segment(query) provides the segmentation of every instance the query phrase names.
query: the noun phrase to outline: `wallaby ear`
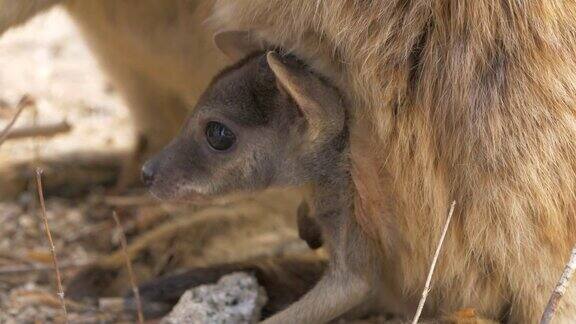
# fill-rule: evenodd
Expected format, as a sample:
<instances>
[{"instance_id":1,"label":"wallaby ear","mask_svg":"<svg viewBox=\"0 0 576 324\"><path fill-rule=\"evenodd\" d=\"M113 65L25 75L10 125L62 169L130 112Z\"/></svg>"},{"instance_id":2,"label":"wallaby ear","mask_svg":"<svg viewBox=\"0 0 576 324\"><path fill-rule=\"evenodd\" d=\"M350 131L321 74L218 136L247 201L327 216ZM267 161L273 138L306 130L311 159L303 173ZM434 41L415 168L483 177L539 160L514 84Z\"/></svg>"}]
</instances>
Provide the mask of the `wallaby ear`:
<instances>
[{"instance_id":1,"label":"wallaby ear","mask_svg":"<svg viewBox=\"0 0 576 324\"><path fill-rule=\"evenodd\" d=\"M332 132L341 130L344 124L345 115L342 101L340 96L335 89L327 85L323 82L315 75L299 64L290 64L290 62L283 62L281 58L274 52L267 52L267 61L279 84L291 97L295 102L307 120L314 137L323 133L327 135Z\"/></svg>"},{"instance_id":2,"label":"wallaby ear","mask_svg":"<svg viewBox=\"0 0 576 324\"><path fill-rule=\"evenodd\" d=\"M231 60L236 61L244 57L249 54L264 48L263 43L256 40L252 32L248 31L231 30L217 32L213 37L213 40L217 48Z\"/></svg>"}]
</instances>

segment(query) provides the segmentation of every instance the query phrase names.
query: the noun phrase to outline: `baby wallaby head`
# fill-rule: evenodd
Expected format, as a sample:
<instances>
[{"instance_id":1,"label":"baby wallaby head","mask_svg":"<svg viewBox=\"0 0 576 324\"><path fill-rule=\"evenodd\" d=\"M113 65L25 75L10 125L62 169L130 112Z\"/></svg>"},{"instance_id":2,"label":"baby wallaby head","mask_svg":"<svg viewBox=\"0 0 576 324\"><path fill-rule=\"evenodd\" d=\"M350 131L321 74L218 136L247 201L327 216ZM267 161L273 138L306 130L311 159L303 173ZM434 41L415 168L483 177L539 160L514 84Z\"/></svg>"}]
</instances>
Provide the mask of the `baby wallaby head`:
<instances>
[{"instance_id":1,"label":"baby wallaby head","mask_svg":"<svg viewBox=\"0 0 576 324\"><path fill-rule=\"evenodd\" d=\"M334 159L331 152L336 152L340 148L331 149L345 131L345 110L342 99L337 90L313 73L293 56L281 56L273 52L265 53L261 52L252 55L223 71L215 78L199 100L180 133L171 143L144 165L142 173L144 181L149 187L152 194L161 199L192 199L199 196L214 196L233 192L258 190L273 186L298 185L315 179L314 170L324 163L323 159Z\"/></svg>"}]
</instances>

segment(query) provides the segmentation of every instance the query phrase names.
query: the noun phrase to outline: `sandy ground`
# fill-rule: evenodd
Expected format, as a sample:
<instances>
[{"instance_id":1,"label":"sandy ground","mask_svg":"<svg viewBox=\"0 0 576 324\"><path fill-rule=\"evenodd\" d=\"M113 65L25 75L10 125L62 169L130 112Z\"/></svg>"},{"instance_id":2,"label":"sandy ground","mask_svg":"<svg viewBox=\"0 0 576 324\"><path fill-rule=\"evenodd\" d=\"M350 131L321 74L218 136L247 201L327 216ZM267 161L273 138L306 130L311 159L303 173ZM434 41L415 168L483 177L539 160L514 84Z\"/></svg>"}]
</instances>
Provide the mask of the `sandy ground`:
<instances>
[{"instance_id":1,"label":"sandy ground","mask_svg":"<svg viewBox=\"0 0 576 324\"><path fill-rule=\"evenodd\" d=\"M59 197L47 192L47 213L63 273L65 287L86 263L106 264L106 271L115 273L114 279L102 282L101 295L117 297L129 288L122 260L118 262L119 235L111 218L112 210L118 211L129 239L137 278L139 282L183 268L269 255L278 255L306 250L305 244L298 239L294 226L294 212L300 198L297 193L275 192L259 197L237 197L203 206L171 206L152 201L142 190L132 191L129 196L112 196L107 188L93 187L87 195L73 198ZM125 151L132 145L129 117L122 102L108 84L66 13L57 9L35 19L21 28L7 32L0 40L0 130L5 126L16 111L15 105L24 94L29 94L36 102L36 106L25 110L15 128L67 120L73 127L71 132L48 139L9 140L0 147L0 168L26 161L31 169L42 161L68 153ZM32 181L29 188L18 193L16 198L0 201L0 323L39 323L62 322L49 251L40 217L35 188ZM102 322L107 323L122 321L118 312L101 308L94 302L69 304L69 321L79 323Z\"/></svg>"},{"instance_id":2,"label":"sandy ground","mask_svg":"<svg viewBox=\"0 0 576 324\"><path fill-rule=\"evenodd\" d=\"M31 159L35 153L35 146L38 145L40 157L45 158L64 153L88 150L120 150L131 146L131 129L128 114L121 101L106 81L70 19L63 10L56 9L36 18L25 26L7 32L0 40L0 127L7 122L7 117L12 113L11 109L23 94L29 94L37 101L37 112L33 109L27 110L18 122L18 126L32 125L36 117L36 123L41 124L66 120L73 124L73 132L47 140L23 140L6 142L0 153L0 162Z\"/></svg>"}]
</instances>

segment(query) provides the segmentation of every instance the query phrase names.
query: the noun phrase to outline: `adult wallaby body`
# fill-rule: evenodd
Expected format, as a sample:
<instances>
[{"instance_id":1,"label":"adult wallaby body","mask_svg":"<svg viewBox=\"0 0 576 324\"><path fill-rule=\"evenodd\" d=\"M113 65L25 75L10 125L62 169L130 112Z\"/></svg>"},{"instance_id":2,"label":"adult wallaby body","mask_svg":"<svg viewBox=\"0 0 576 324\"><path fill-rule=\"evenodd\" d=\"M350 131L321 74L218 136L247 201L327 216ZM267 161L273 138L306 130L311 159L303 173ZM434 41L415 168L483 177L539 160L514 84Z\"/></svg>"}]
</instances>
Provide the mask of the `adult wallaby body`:
<instances>
[{"instance_id":1,"label":"adult wallaby body","mask_svg":"<svg viewBox=\"0 0 576 324\"><path fill-rule=\"evenodd\" d=\"M576 151L574 140L576 133L576 4L571 1L420 0L360 1L353 0L331 1L230 0L215 2L212 21L215 28L251 30L255 38L269 44L291 50L348 94L353 121L350 126L355 215L364 233L380 247L377 259L382 269L380 290L393 298L379 297L382 310L411 316L415 309L450 202L456 200L458 206L439 261L425 311L427 315L447 313L462 307L473 307L486 317L518 323L528 323L537 321L576 239ZM576 311L576 295L569 289L559 309L558 320L565 322L573 321ZM150 100L171 107L185 107L178 102ZM103 26L114 23L115 19L101 19ZM121 16L111 9L106 12L117 19ZM3 0L3 4L32 2ZM150 56L145 66L159 61ZM180 17L182 10L176 10L171 17ZM175 45L184 40L173 38ZM157 34L171 35L169 30ZM95 27L92 33L102 35Z\"/></svg>"},{"instance_id":2,"label":"adult wallaby body","mask_svg":"<svg viewBox=\"0 0 576 324\"><path fill-rule=\"evenodd\" d=\"M433 288L428 296L425 315L448 313L462 307L472 307L488 318L516 323L533 323L538 321L576 240L576 3L569 1L419 1L255 1L218 1L214 19L220 28L252 30L254 37L266 43L288 49L326 76L350 97L352 170L355 193L355 215L365 234L381 246L378 260L382 269L379 292L388 291L393 298L378 297L387 310L410 316L414 313L451 201L456 200L457 206L434 276ZM570 289L564 297L557 316L560 323L576 320L576 290Z\"/></svg>"}]
</instances>

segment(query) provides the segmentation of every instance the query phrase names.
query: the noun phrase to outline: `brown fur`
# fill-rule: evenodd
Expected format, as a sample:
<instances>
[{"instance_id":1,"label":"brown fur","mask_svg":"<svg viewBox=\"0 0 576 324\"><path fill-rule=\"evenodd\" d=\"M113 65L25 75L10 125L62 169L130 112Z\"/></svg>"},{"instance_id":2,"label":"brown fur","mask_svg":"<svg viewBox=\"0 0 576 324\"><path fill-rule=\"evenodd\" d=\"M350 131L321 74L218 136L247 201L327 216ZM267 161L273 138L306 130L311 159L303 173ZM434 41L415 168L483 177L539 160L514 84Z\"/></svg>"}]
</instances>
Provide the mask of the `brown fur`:
<instances>
[{"instance_id":1,"label":"brown fur","mask_svg":"<svg viewBox=\"0 0 576 324\"><path fill-rule=\"evenodd\" d=\"M413 303L422 287L450 200L456 200L459 206L435 274L434 286L427 304L429 313L445 313L468 305L493 318L507 318L514 322L535 322L539 317L575 238L576 136L576 4L568 1L547 1L514 2L490 0L468 1L261 1L218 1L214 22L224 28L253 30L268 42L292 49L350 92L352 108L356 115L352 146L356 166L354 174L360 206L357 216L382 244L383 279L402 301L399 310L408 315L415 309ZM565 320L576 317L576 296L569 291L559 317Z\"/></svg>"},{"instance_id":2,"label":"brown fur","mask_svg":"<svg viewBox=\"0 0 576 324\"><path fill-rule=\"evenodd\" d=\"M0 0L0 36L4 31L23 23L38 13L43 11L62 1L62 0L31 1L30 1Z\"/></svg>"},{"instance_id":3,"label":"brown fur","mask_svg":"<svg viewBox=\"0 0 576 324\"><path fill-rule=\"evenodd\" d=\"M465 306L476 307L481 314L514 322L536 322L567 257L570 246L575 242L576 132L576 6L573 1L551 0L518 1L492 0L333 1L225 0L217 1L213 23L217 28L252 29L270 43L291 49L343 88L348 89L355 117L352 133L357 215L369 235L382 244L382 285L396 298L385 307L411 316L450 202L457 199L458 208L434 277L433 289L427 303L428 314L448 313ZM195 25L188 28L161 28L170 17L184 17L189 11L166 12L157 8L178 8L179 1L147 2L134 6L131 1L71 1L69 6L101 58L129 98L128 102L141 117L143 128L162 127L167 139L171 134L168 117L156 116L160 126L146 126L150 115L160 111L176 111L183 116L179 96L182 84L200 89L219 66L204 33L197 33L203 13L182 19ZM558 315L564 322L576 316L576 295L570 290ZM197 43L207 46L194 51ZM150 11L133 10L148 7Z\"/></svg>"},{"instance_id":4,"label":"brown fur","mask_svg":"<svg viewBox=\"0 0 576 324\"><path fill-rule=\"evenodd\" d=\"M132 114L137 132L146 138L148 146L147 153L155 152L175 134L184 117L207 85L210 79L225 63L224 57L216 52L212 42L212 35L203 32L203 23L210 12L212 0L200 1L172 0L158 2L154 0L138 0L118 1L114 0L94 1L72 0L65 3L66 7L80 28L104 69L124 98Z\"/></svg>"},{"instance_id":5,"label":"brown fur","mask_svg":"<svg viewBox=\"0 0 576 324\"><path fill-rule=\"evenodd\" d=\"M310 208L307 202L303 201L299 206L297 212L297 225L299 237L306 242L309 248L314 250L320 248L322 245L322 239L321 230L313 215L310 214Z\"/></svg>"}]
</instances>

